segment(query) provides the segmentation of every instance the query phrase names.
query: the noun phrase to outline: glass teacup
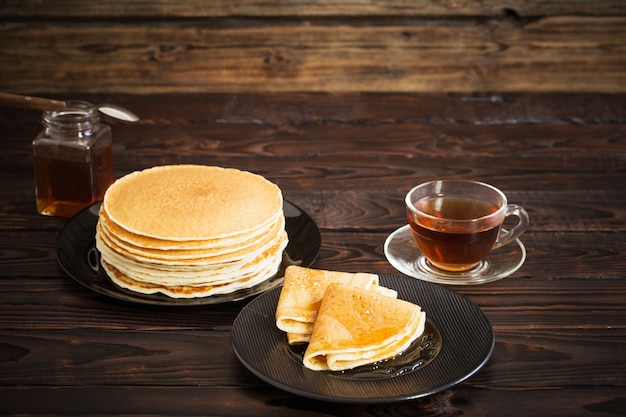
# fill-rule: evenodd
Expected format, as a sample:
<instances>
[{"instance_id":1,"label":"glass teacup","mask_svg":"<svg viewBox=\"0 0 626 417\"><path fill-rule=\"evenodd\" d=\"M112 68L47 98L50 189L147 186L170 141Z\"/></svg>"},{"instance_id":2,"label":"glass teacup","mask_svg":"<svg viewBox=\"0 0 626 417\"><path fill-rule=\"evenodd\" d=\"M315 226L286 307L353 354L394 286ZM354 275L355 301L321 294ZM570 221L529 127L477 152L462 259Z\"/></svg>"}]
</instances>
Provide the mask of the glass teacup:
<instances>
[{"instance_id":1,"label":"glass teacup","mask_svg":"<svg viewBox=\"0 0 626 417\"><path fill-rule=\"evenodd\" d=\"M412 234L427 263L443 271L462 272L478 269L486 256L492 250L511 243L525 231L529 222L528 214L522 207L514 204L508 204L505 194L497 188L482 182L463 180L437 180L418 185L408 192L405 199L407 214ZM508 216L516 216L519 220L510 230L506 230L501 226Z\"/></svg>"}]
</instances>

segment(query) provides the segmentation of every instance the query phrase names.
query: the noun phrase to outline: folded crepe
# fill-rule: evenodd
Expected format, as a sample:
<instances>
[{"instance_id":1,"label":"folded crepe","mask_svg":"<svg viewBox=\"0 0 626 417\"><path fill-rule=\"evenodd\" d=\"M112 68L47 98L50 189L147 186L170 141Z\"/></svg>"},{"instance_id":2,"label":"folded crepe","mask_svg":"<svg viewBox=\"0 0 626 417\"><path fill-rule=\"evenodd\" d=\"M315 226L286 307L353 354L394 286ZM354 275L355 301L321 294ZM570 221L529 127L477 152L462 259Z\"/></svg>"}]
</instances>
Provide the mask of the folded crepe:
<instances>
[{"instance_id":1,"label":"folded crepe","mask_svg":"<svg viewBox=\"0 0 626 417\"><path fill-rule=\"evenodd\" d=\"M412 303L375 292L340 284L329 284L319 309L314 329L303 359L304 366L312 370L321 370L342 371L392 358L404 351L423 333L425 324L425 314L420 307Z\"/></svg>"},{"instance_id":2,"label":"folded crepe","mask_svg":"<svg viewBox=\"0 0 626 417\"><path fill-rule=\"evenodd\" d=\"M378 285L379 280L377 274L361 273L352 273L308 268L293 265L286 268L284 281L276 311L276 324L279 329L286 332L289 344L305 343L309 341L314 327L318 311L326 289L331 283L340 283L366 290L372 289L395 297L396 291Z\"/></svg>"}]
</instances>

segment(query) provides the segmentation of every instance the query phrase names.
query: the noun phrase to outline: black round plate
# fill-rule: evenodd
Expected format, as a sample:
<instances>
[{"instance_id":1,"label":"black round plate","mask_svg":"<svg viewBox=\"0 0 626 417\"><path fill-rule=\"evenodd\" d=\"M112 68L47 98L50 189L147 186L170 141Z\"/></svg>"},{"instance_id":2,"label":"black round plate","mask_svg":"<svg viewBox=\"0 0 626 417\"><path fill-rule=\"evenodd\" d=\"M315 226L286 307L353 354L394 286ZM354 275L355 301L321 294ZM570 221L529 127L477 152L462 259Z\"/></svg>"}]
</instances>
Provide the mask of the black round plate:
<instances>
[{"instance_id":1,"label":"black round plate","mask_svg":"<svg viewBox=\"0 0 626 417\"><path fill-rule=\"evenodd\" d=\"M420 305L440 338L440 347L435 357L425 365L399 374L391 374L385 377L335 372L320 372L307 369L287 344L286 335L275 326L275 311L281 288L274 289L259 296L244 307L234 322L231 335L233 350L241 362L252 372L263 380L286 391L309 398L334 402L363 404L392 402L423 397L446 389L465 380L478 371L488 360L494 348L495 339L492 327L485 315L477 306L457 293L439 285L403 276L380 274L380 284L398 290L398 297Z\"/></svg>"},{"instance_id":2,"label":"black round plate","mask_svg":"<svg viewBox=\"0 0 626 417\"><path fill-rule=\"evenodd\" d=\"M188 299L171 298L163 294L141 294L124 289L114 284L100 265L99 252L95 247L95 232L101 203L97 203L87 208L68 221L57 237L57 259L64 270L74 279L88 288L101 294L117 299L141 304L171 306L193 306L215 304L238 301L260 294L281 285L284 277L284 267L291 261L303 266L310 266L318 255L321 245L321 239L319 229L311 217L297 206L285 200L283 205L286 223L285 228L289 237L289 242L284 255L285 261L280 271L270 279L253 287L227 294Z\"/></svg>"}]
</instances>

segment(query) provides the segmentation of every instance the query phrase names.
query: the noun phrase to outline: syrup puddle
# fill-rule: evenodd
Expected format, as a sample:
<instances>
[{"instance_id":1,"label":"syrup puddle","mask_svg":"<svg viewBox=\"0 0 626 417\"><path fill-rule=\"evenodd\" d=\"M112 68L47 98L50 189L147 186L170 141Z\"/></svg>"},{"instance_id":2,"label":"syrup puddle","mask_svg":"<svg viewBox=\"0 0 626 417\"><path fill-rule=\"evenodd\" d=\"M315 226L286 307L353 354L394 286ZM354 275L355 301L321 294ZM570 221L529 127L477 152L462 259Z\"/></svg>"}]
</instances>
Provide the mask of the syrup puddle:
<instances>
[{"instance_id":1,"label":"syrup puddle","mask_svg":"<svg viewBox=\"0 0 626 417\"><path fill-rule=\"evenodd\" d=\"M423 334L406 350L393 358L378 362L343 371L324 371L328 374L338 377L342 377L352 379L380 379L393 377L422 368L427 365L436 357L440 350L442 345L441 335L438 330L431 321L427 319ZM288 345L288 349L292 356L302 364L303 357L307 344L292 345Z\"/></svg>"}]
</instances>

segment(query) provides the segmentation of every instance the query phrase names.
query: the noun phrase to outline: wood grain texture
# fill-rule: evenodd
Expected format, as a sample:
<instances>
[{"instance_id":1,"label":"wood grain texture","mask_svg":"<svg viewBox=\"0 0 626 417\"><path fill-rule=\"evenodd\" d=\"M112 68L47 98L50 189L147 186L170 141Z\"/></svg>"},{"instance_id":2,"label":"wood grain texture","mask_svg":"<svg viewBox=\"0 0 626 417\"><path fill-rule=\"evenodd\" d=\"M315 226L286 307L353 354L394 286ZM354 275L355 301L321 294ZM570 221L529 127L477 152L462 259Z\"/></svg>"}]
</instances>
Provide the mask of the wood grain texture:
<instances>
[{"instance_id":1,"label":"wood grain texture","mask_svg":"<svg viewBox=\"0 0 626 417\"><path fill-rule=\"evenodd\" d=\"M58 390L47 387L37 387L32 390L40 401L29 401L29 391L18 388L0 389L0 397L4 402L7 411L13 415L23 412L30 415L44 414L52 408L68 413L72 412L75 398L80 398L80 404L92 404L94 408L111 415L146 413L150 415L201 415L246 417L250 415L250 407L268 407L276 417L339 415L349 417L434 416L453 416L465 413L480 415L490 414L493 409L503 410L511 415L515 415L519 408L514 405L521 401L525 412L550 417L559 417L565 414L576 417L595 416L602 412L619 415L625 403L619 396L624 392L619 388L613 388L606 391L589 393L585 388L561 389L561 401L554 402L554 389L522 390L509 390L496 393L465 386L426 398L393 405L354 406L328 403L296 397L271 387L252 385L248 387L223 387L215 388L210 386L145 388L141 387L110 387L98 388L66 387ZM186 413L175 406L180 399L189 406Z\"/></svg>"},{"instance_id":2,"label":"wood grain texture","mask_svg":"<svg viewBox=\"0 0 626 417\"><path fill-rule=\"evenodd\" d=\"M389 0L382 2L373 0L307 1L282 0L270 2L259 0L246 0L235 2L226 2L218 0L196 0L181 2L166 0L112 0L105 2L86 2L79 0L64 0L55 2L54 7L43 7L41 2L36 0L3 0L0 16L43 17L118 17L122 16L143 17L169 17L286 16L425 16L451 15L472 16L496 16L508 13L523 16L537 16L563 14L615 15L626 13L626 7L621 0L606 0L599 2L592 2L580 0L559 0L547 2L540 0L485 0L481 1L463 0Z\"/></svg>"},{"instance_id":3,"label":"wood grain texture","mask_svg":"<svg viewBox=\"0 0 626 417\"><path fill-rule=\"evenodd\" d=\"M443 1L343 2L217 2L126 1L98 2L57 1L52 8L31 0L26 2L4 1L0 11L0 90L25 94L36 92L53 93L264 92L520 92L624 92L626 59L624 52L626 6L620 1L586 2L574 0L554 2Z\"/></svg>"},{"instance_id":4,"label":"wood grain texture","mask_svg":"<svg viewBox=\"0 0 626 417\"><path fill-rule=\"evenodd\" d=\"M623 361L626 338L626 194L620 185L626 182L626 111L623 94L462 94L308 93L297 92L284 94L259 93L175 94L81 94L80 99L121 104L142 116L138 125L112 121L116 176L157 164L182 163L216 164L259 172L279 184L286 198L306 210L321 229L322 246L315 268L398 274L385 258L382 247L388 234L406 222L402 199L407 190L418 182L438 177L482 179L503 189L511 201L529 210L531 225L521 238L527 250L527 261L510 277L490 284L451 288L478 305L492 324L497 339L493 354L486 366L462 384L419 400L368 406L325 403L292 395L261 381L239 362L230 348L231 323L247 302L188 309L168 309L140 306L110 299L81 286L62 271L56 259L55 237L68 220L37 215L34 202L34 180L30 142L40 129L39 113L21 109L0 109L0 415L174 415L249 416L252 409L257 416L456 416L460 415L539 416L621 415L626 405L626 370Z\"/></svg>"}]
</instances>

